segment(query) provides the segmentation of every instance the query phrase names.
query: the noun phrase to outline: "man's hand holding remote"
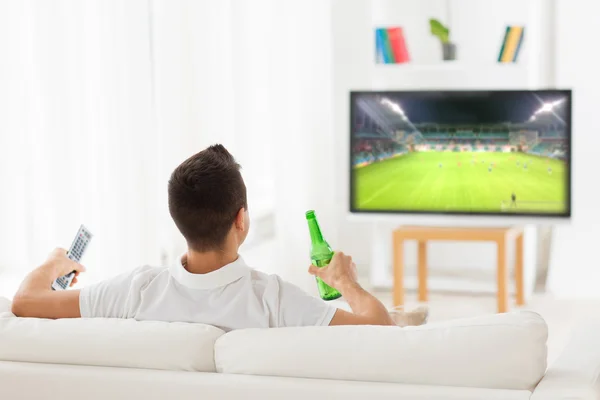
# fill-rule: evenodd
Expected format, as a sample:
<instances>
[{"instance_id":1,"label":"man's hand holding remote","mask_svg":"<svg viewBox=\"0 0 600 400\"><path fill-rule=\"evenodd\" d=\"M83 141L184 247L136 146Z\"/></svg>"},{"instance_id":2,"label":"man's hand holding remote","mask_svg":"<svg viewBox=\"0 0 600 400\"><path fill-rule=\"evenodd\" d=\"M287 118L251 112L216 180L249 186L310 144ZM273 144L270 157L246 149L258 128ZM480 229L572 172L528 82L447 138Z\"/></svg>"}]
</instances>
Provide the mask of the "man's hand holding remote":
<instances>
[{"instance_id":1,"label":"man's hand holding remote","mask_svg":"<svg viewBox=\"0 0 600 400\"><path fill-rule=\"evenodd\" d=\"M77 283L77 277L79 273L85 271L85 267L67 257L67 250L60 248L55 248L49 255L43 265L52 270L54 277L52 282L57 278L68 274L75 271L75 277L71 283L70 287Z\"/></svg>"},{"instance_id":2,"label":"man's hand holding remote","mask_svg":"<svg viewBox=\"0 0 600 400\"><path fill-rule=\"evenodd\" d=\"M360 286L357 280L357 276L356 267L351 257L341 252L336 252L330 263L326 266L321 268L311 265L309 268L309 273L320 278L326 283L339 291L352 309L353 313L349 313L338 309L332 320L330 325L395 325L395 324L384 305Z\"/></svg>"},{"instance_id":3,"label":"man's hand holding remote","mask_svg":"<svg viewBox=\"0 0 600 400\"><path fill-rule=\"evenodd\" d=\"M67 257L67 250L58 248L51 252L45 262L28 275L13 298L12 312L19 317L58 318L76 317L80 316L79 303L79 290L73 290L53 291L51 285L57 278L75 271L76 275L86 270L83 266ZM74 277L71 286L78 281Z\"/></svg>"}]
</instances>

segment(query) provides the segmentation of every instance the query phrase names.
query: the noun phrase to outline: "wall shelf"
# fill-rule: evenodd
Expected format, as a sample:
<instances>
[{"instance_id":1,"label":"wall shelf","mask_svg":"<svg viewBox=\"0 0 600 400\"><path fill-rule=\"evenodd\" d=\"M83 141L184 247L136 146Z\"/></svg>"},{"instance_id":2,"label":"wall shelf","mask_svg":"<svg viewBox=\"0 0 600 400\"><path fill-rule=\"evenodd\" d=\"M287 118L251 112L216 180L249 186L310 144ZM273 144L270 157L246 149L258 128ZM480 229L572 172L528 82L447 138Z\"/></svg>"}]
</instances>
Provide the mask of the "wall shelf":
<instances>
[{"instance_id":1,"label":"wall shelf","mask_svg":"<svg viewBox=\"0 0 600 400\"><path fill-rule=\"evenodd\" d=\"M444 61L446 62L432 63L413 63L389 64L380 64L374 63L373 65L375 69L388 70L394 70L410 72L436 72L459 71L472 71L484 69L485 70L517 70L526 71L526 65L518 63L484 63L469 63L457 61Z\"/></svg>"},{"instance_id":2,"label":"wall shelf","mask_svg":"<svg viewBox=\"0 0 600 400\"><path fill-rule=\"evenodd\" d=\"M525 65L517 64L483 63L481 64L450 62L437 64L373 64L369 70L370 80L372 89L384 90L393 88L406 90L415 89L446 89L450 90L471 89L515 89L534 88L535 84L530 78L531 69Z\"/></svg>"}]
</instances>

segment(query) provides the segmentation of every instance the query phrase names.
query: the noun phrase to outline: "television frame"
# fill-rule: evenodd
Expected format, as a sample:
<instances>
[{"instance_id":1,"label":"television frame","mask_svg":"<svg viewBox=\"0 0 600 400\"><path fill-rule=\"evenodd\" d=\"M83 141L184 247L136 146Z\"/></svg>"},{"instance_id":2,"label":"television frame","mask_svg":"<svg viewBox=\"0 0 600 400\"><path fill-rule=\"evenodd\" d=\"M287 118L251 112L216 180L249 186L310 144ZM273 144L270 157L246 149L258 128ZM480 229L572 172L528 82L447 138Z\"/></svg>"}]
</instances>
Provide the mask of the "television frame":
<instances>
[{"instance_id":1,"label":"television frame","mask_svg":"<svg viewBox=\"0 0 600 400\"><path fill-rule=\"evenodd\" d=\"M441 222L439 217L455 217L449 219L454 219L468 216L469 222L476 221L476 218L483 218L477 225L481 223L503 225L502 220L517 220L537 224L545 222L552 223L568 222L572 217L572 172L573 168L572 155L572 118L573 98L571 89L532 89L510 90L481 89L477 90L362 90L350 91L349 102L349 126L350 140L348 164L350 169L349 176L349 193L348 200L350 219L362 219L367 216L371 220L388 221L395 216L400 218L406 222L407 217L416 217L420 223ZM448 94L458 93L463 94L477 94L490 92L513 93L530 92L563 95L568 96L568 107L566 111L567 154L568 164L566 180L566 197L567 211L562 214L512 212L511 213L487 212L451 211L446 212L419 210L360 210L355 207L355 191L353 159L353 152L355 141L353 129L355 97L363 95L386 95L435 93ZM460 223L465 221L461 218Z\"/></svg>"}]
</instances>

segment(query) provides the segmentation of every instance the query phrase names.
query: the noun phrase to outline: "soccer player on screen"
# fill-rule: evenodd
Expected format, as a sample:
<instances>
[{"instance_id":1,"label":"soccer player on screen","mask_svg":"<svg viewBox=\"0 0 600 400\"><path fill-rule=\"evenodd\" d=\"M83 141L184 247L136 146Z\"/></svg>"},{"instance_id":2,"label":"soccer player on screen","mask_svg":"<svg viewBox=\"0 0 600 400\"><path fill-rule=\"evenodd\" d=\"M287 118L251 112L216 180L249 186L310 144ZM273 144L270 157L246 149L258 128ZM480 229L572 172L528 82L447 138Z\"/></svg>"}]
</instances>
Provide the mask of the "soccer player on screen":
<instances>
[{"instance_id":1,"label":"soccer player on screen","mask_svg":"<svg viewBox=\"0 0 600 400\"><path fill-rule=\"evenodd\" d=\"M513 192L512 191L511 198L511 208L515 207L515 208L517 207L516 200L516 194Z\"/></svg>"}]
</instances>

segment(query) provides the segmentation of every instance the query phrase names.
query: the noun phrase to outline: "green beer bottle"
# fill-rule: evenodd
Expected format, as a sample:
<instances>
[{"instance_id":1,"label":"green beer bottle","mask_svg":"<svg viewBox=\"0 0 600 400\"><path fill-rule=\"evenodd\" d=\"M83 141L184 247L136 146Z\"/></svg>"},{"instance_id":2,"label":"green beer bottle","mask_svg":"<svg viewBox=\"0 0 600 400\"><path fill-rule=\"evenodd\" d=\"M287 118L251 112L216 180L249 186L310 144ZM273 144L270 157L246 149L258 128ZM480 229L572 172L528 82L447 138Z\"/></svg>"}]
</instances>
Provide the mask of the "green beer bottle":
<instances>
[{"instance_id":1,"label":"green beer bottle","mask_svg":"<svg viewBox=\"0 0 600 400\"><path fill-rule=\"evenodd\" d=\"M312 264L318 267L323 267L329 264L332 258L334 253L328 243L324 239L315 215L314 210L306 211L306 215L311 241L311 248L310 255ZM340 292L323 282L320 278L316 277L317 284L320 296L324 300L333 300L341 297Z\"/></svg>"}]
</instances>

